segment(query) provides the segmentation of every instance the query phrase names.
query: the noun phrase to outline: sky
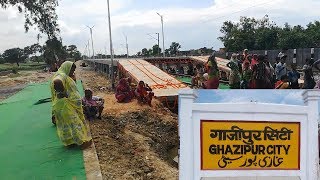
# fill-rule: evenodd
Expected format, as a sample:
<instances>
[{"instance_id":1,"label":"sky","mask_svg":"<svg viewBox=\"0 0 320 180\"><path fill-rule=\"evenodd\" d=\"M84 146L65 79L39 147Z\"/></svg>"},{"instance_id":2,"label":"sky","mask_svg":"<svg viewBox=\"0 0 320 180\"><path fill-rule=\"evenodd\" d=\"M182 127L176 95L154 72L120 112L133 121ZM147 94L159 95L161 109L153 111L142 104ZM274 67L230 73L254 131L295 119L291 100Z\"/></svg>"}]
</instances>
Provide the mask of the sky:
<instances>
[{"instance_id":1,"label":"sky","mask_svg":"<svg viewBox=\"0 0 320 180\"><path fill-rule=\"evenodd\" d=\"M197 103L245 103L249 102L266 103L280 104L299 105L304 105L302 94L305 90L280 90L282 91L276 90L244 90L246 91L238 90L222 90L218 91L206 90L198 90L197 95L198 93Z\"/></svg>"},{"instance_id":2,"label":"sky","mask_svg":"<svg viewBox=\"0 0 320 180\"><path fill-rule=\"evenodd\" d=\"M165 48L169 48L171 42L177 42L181 44L181 50L197 49L203 47L212 47L216 50L224 46L217 38L222 35L220 31L223 22L230 20L234 22L239 21L240 16L245 16L261 18L268 13L271 20L282 26L286 22L292 25L305 25L320 18L320 11L314 7L320 7L320 0L240 0L159 0L155 1L151 0L110 0L112 32L112 37L114 44L114 50L116 54L126 54L124 33L128 38L129 52L130 55L135 54L143 48L150 48L158 42L147 34L157 37L155 33L161 33L161 24L160 17L155 13L159 12L164 18ZM90 37L89 30L86 25L91 26L95 25L93 32L93 37L95 54L100 53L110 52L107 14L107 0L60 0L57 10L63 43L67 45L75 44L82 53ZM7 49L15 47L24 47L37 42L37 30L32 30L27 33L24 30L24 16L18 13L17 8L13 7L6 9L0 9L0 53ZM46 39L41 39L39 43L44 43ZM162 44L162 36L160 36L160 44Z\"/></svg>"}]
</instances>

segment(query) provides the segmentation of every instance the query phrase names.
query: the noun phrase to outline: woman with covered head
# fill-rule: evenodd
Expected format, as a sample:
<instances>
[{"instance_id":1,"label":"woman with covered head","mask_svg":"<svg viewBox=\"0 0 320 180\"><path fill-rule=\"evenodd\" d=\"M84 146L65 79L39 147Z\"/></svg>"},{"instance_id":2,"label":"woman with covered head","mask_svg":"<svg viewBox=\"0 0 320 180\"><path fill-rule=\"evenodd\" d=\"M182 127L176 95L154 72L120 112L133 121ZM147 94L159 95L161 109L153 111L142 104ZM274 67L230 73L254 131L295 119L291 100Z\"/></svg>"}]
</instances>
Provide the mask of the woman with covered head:
<instances>
[{"instance_id":1,"label":"woman with covered head","mask_svg":"<svg viewBox=\"0 0 320 180\"><path fill-rule=\"evenodd\" d=\"M60 139L65 146L78 145L84 148L88 147L92 144L92 139L90 134L89 127L85 120L82 107L82 100L78 90L75 82L72 78L74 74L76 67L74 63L69 61L65 61L53 77L51 85L52 101L52 109L53 121L57 127L57 133Z\"/></svg>"},{"instance_id":2,"label":"woman with covered head","mask_svg":"<svg viewBox=\"0 0 320 180\"><path fill-rule=\"evenodd\" d=\"M135 91L135 94L137 98L139 104L149 104L147 105L152 106L151 102L154 95L154 93L153 93L151 88L146 84L145 85L144 81L140 81Z\"/></svg>"},{"instance_id":3,"label":"woman with covered head","mask_svg":"<svg viewBox=\"0 0 320 180\"><path fill-rule=\"evenodd\" d=\"M253 88L256 89L266 89L268 83L267 76L266 77L267 71L266 66L264 62L265 56L263 55L259 55L257 59L258 63L254 65L252 70L253 72Z\"/></svg>"},{"instance_id":4,"label":"woman with covered head","mask_svg":"<svg viewBox=\"0 0 320 180\"><path fill-rule=\"evenodd\" d=\"M231 89L240 89L240 81L241 81L240 77L239 66L238 62L236 58L237 58L237 54L233 53L230 61L227 65L231 70L231 72L229 78L229 84Z\"/></svg>"},{"instance_id":5,"label":"woman with covered head","mask_svg":"<svg viewBox=\"0 0 320 180\"><path fill-rule=\"evenodd\" d=\"M121 103L127 103L131 101L133 99L134 95L134 94L130 86L131 82L131 79L129 78L124 78L120 80L119 83L116 88L116 92L115 96L118 102Z\"/></svg>"},{"instance_id":6,"label":"woman with covered head","mask_svg":"<svg viewBox=\"0 0 320 180\"><path fill-rule=\"evenodd\" d=\"M214 54L210 56L206 65L207 69L208 76L208 80L204 82L204 85L206 89L218 89L219 85L219 71L217 63L215 59L215 54Z\"/></svg>"}]
</instances>

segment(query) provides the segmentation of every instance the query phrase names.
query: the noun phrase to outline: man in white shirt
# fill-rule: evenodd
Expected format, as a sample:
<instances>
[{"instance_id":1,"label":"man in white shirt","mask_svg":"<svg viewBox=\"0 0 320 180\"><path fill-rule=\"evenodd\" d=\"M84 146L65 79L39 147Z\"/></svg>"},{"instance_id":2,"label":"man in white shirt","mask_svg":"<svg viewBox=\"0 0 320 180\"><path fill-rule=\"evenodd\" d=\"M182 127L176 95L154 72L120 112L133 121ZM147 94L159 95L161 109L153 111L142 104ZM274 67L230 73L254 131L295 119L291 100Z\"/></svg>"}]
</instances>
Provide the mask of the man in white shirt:
<instances>
[{"instance_id":1,"label":"man in white shirt","mask_svg":"<svg viewBox=\"0 0 320 180\"><path fill-rule=\"evenodd\" d=\"M285 60L286 62L287 55L286 55L283 53L279 53L280 62L276 65L275 71L276 77L277 80L281 80L281 78L282 76L287 74L287 70Z\"/></svg>"}]
</instances>

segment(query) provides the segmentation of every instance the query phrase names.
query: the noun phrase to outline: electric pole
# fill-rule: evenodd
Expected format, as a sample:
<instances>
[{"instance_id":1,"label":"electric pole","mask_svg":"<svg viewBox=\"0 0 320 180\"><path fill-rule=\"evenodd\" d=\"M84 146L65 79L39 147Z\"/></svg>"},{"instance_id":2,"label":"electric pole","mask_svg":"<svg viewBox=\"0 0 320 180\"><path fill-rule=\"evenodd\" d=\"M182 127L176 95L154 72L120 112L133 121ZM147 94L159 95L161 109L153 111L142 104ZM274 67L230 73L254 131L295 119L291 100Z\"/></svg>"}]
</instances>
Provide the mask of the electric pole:
<instances>
[{"instance_id":1,"label":"electric pole","mask_svg":"<svg viewBox=\"0 0 320 180\"><path fill-rule=\"evenodd\" d=\"M158 13L157 13L160 17L161 18L162 30L163 46L163 57L165 57L165 53L164 42L164 33L163 20L163 16Z\"/></svg>"},{"instance_id":2,"label":"electric pole","mask_svg":"<svg viewBox=\"0 0 320 180\"><path fill-rule=\"evenodd\" d=\"M88 39L88 53L89 57L87 58L91 59L91 55L90 57L91 54L90 53L90 46L89 48L90 44L90 43Z\"/></svg>"},{"instance_id":3,"label":"electric pole","mask_svg":"<svg viewBox=\"0 0 320 180\"><path fill-rule=\"evenodd\" d=\"M92 51L93 55L93 59L95 59L94 47L93 42L92 29L95 27L93 26L91 27L87 26L90 30L91 37Z\"/></svg>"},{"instance_id":4,"label":"electric pole","mask_svg":"<svg viewBox=\"0 0 320 180\"><path fill-rule=\"evenodd\" d=\"M157 34L158 46L158 55L160 58L160 33L155 33Z\"/></svg>"},{"instance_id":5,"label":"electric pole","mask_svg":"<svg viewBox=\"0 0 320 180\"><path fill-rule=\"evenodd\" d=\"M113 58L113 53L114 55L113 51L112 36L111 28L111 24L110 11L109 0L107 0L108 10L108 15L109 29L109 33L110 47L111 63L111 75L112 85L112 89L116 88L115 87L114 80L115 82L114 77L114 73Z\"/></svg>"},{"instance_id":6,"label":"electric pole","mask_svg":"<svg viewBox=\"0 0 320 180\"><path fill-rule=\"evenodd\" d=\"M126 46L127 56L127 60L129 57L129 52L128 48L127 35L124 34L126 42Z\"/></svg>"}]
</instances>

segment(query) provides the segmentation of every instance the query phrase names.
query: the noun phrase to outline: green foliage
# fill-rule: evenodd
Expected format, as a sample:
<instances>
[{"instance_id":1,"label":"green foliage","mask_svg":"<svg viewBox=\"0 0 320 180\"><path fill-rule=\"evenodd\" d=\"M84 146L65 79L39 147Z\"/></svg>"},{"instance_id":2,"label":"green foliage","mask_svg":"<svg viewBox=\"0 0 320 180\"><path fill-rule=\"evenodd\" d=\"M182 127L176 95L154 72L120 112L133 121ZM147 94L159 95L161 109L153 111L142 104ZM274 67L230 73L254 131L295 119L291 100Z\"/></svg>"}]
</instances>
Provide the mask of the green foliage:
<instances>
[{"instance_id":1,"label":"green foliage","mask_svg":"<svg viewBox=\"0 0 320 180\"><path fill-rule=\"evenodd\" d=\"M3 63L5 64L0 64L0 72L3 71L19 71L36 70L40 70L42 69L47 65L43 62L38 63L34 62L29 62L31 63L24 63L19 65L21 66L17 67L17 66L13 64Z\"/></svg>"},{"instance_id":2,"label":"green foliage","mask_svg":"<svg viewBox=\"0 0 320 180\"><path fill-rule=\"evenodd\" d=\"M5 60L1 54L0 55L0 64L4 64L5 62Z\"/></svg>"},{"instance_id":3,"label":"green foliage","mask_svg":"<svg viewBox=\"0 0 320 180\"><path fill-rule=\"evenodd\" d=\"M212 54L214 52L213 48L210 48L204 47L202 48L201 48L197 51L200 51L201 54Z\"/></svg>"},{"instance_id":4,"label":"green foliage","mask_svg":"<svg viewBox=\"0 0 320 180\"><path fill-rule=\"evenodd\" d=\"M151 49L143 48L140 53L139 51L137 54L137 56L149 57L152 56L158 56L160 51L160 55L162 51L162 50L158 45L154 45ZM178 55L179 50L181 47L182 46L178 43L174 42L173 41L169 49L165 49L165 53L167 56L172 55Z\"/></svg>"},{"instance_id":5,"label":"green foliage","mask_svg":"<svg viewBox=\"0 0 320 180\"><path fill-rule=\"evenodd\" d=\"M68 54L66 50L66 47L61 44L63 43L56 38L54 38L47 41L43 48L43 56L44 58L46 63L50 65L54 64L58 60L64 60L67 58Z\"/></svg>"},{"instance_id":6,"label":"green foliage","mask_svg":"<svg viewBox=\"0 0 320 180\"><path fill-rule=\"evenodd\" d=\"M165 50L165 55L168 56L170 55L170 50L168 49Z\"/></svg>"},{"instance_id":7,"label":"green foliage","mask_svg":"<svg viewBox=\"0 0 320 180\"><path fill-rule=\"evenodd\" d=\"M180 47L181 49L181 45L179 43L173 42L172 43L169 49L170 55L177 55L177 52L178 54Z\"/></svg>"},{"instance_id":8,"label":"green foliage","mask_svg":"<svg viewBox=\"0 0 320 180\"><path fill-rule=\"evenodd\" d=\"M67 54L68 58L71 58L76 60L80 60L81 58L81 53L77 50L77 46L75 45L72 45L68 46L67 50L66 50L68 54L68 56ZM99 57L98 54L97 56Z\"/></svg>"},{"instance_id":9,"label":"green foliage","mask_svg":"<svg viewBox=\"0 0 320 180\"><path fill-rule=\"evenodd\" d=\"M270 21L267 15L262 18L263 19L259 19L244 17L240 17L240 22L236 23L229 21L224 22L220 30L224 36L217 38L222 41L228 52L229 51L240 51L244 49L258 50L271 49L280 49L287 48L287 49L311 47L320 47L320 22L316 21L313 23L309 23L306 28L299 25L292 27L286 23L283 28L279 27L273 22Z\"/></svg>"},{"instance_id":10,"label":"green foliage","mask_svg":"<svg viewBox=\"0 0 320 180\"><path fill-rule=\"evenodd\" d=\"M58 26L57 21L56 7L58 6L58 0L32 0L34 1L26 0L0 0L0 4L2 8L7 8L10 6L15 6L18 8L19 12L24 14L25 18L25 29L27 33L29 29L29 28L33 26L37 26L41 33L45 33L48 37L50 39L56 37L59 30Z\"/></svg>"},{"instance_id":11,"label":"green foliage","mask_svg":"<svg viewBox=\"0 0 320 180\"><path fill-rule=\"evenodd\" d=\"M157 55L161 54L161 49L158 45L154 45L152 48L152 55L155 56L159 56Z\"/></svg>"},{"instance_id":12,"label":"green foliage","mask_svg":"<svg viewBox=\"0 0 320 180\"><path fill-rule=\"evenodd\" d=\"M2 55L5 61L5 62L10 63L16 63L19 67L19 63L24 62L26 60L27 56L25 56L24 52L25 51L19 48L11 48L13 49L9 49L4 52L3 55Z\"/></svg>"},{"instance_id":13,"label":"green foliage","mask_svg":"<svg viewBox=\"0 0 320 180\"><path fill-rule=\"evenodd\" d=\"M146 57L150 56L149 51L147 48L143 48L141 52L141 55L145 57Z\"/></svg>"},{"instance_id":14,"label":"green foliage","mask_svg":"<svg viewBox=\"0 0 320 180\"><path fill-rule=\"evenodd\" d=\"M44 62L44 60L42 56L34 56L30 58L30 61L33 62L38 62L36 63Z\"/></svg>"},{"instance_id":15,"label":"green foliage","mask_svg":"<svg viewBox=\"0 0 320 180\"><path fill-rule=\"evenodd\" d=\"M12 69L12 73L14 74L17 74L18 72L18 67L14 66Z\"/></svg>"},{"instance_id":16,"label":"green foliage","mask_svg":"<svg viewBox=\"0 0 320 180\"><path fill-rule=\"evenodd\" d=\"M76 60L80 60L82 55L81 54L77 49L78 48L74 45L67 46L63 46L61 41L60 41L56 38L54 38L45 42L47 43L42 47L42 46L38 44L34 44L30 46L25 47L22 49L18 48L14 48L6 50L1 56L0 54L0 64L7 63L17 63L18 67L20 62L24 62L27 60L31 62L35 62L39 63L41 62L45 62L50 65L54 64L58 59L60 60L64 60L68 58Z\"/></svg>"}]
</instances>

